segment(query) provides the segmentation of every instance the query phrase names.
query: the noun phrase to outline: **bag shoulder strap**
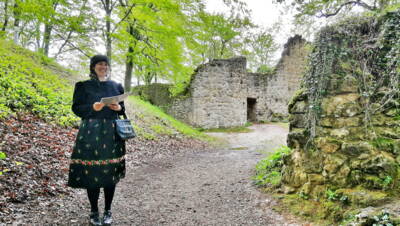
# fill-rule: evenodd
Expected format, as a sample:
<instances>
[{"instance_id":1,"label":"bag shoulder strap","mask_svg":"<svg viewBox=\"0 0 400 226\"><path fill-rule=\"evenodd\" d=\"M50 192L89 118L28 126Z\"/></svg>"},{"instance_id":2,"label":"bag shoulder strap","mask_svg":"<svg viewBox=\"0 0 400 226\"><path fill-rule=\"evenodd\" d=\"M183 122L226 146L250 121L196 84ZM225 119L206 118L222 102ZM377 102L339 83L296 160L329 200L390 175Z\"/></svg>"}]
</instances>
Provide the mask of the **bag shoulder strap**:
<instances>
[{"instance_id":1,"label":"bag shoulder strap","mask_svg":"<svg viewBox=\"0 0 400 226\"><path fill-rule=\"evenodd\" d=\"M126 114L125 111L124 111L122 115L120 114L119 113L118 118L120 118L120 116L123 116L124 119L128 119Z\"/></svg>"}]
</instances>

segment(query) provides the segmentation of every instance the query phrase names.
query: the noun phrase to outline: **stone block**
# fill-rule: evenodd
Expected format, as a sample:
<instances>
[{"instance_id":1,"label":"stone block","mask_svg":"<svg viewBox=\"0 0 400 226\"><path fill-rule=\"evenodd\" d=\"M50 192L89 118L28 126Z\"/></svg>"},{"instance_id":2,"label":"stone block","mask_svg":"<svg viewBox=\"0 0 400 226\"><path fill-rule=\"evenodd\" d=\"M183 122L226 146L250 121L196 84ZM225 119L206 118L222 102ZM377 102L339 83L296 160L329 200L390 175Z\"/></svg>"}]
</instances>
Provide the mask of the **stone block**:
<instances>
[{"instance_id":1,"label":"stone block","mask_svg":"<svg viewBox=\"0 0 400 226\"><path fill-rule=\"evenodd\" d=\"M392 178L396 178L397 176L397 171L399 167L394 157L389 154L384 152L379 152L381 153L375 153L370 155L372 156L368 159L360 161L360 168L364 170L362 171L364 172L371 175L380 175L384 177L387 176L391 176Z\"/></svg>"},{"instance_id":2,"label":"stone block","mask_svg":"<svg viewBox=\"0 0 400 226\"><path fill-rule=\"evenodd\" d=\"M399 114L400 114L399 110L394 108L393 109L389 109L384 112L386 116L393 117Z\"/></svg>"},{"instance_id":3,"label":"stone block","mask_svg":"<svg viewBox=\"0 0 400 226\"><path fill-rule=\"evenodd\" d=\"M324 184L325 180L325 178L320 174L309 174L308 177L310 183L314 185L320 185Z\"/></svg>"},{"instance_id":4,"label":"stone block","mask_svg":"<svg viewBox=\"0 0 400 226\"><path fill-rule=\"evenodd\" d=\"M307 124L306 116L303 114L291 114L289 115L289 119L290 127L293 128L305 128Z\"/></svg>"},{"instance_id":5,"label":"stone block","mask_svg":"<svg viewBox=\"0 0 400 226\"><path fill-rule=\"evenodd\" d=\"M339 150L342 142L328 137L320 137L315 140L316 145L319 151L326 153L333 153Z\"/></svg>"},{"instance_id":6,"label":"stone block","mask_svg":"<svg viewBox=\"0 0 400 226\"><path fill-rule=\"evenodd\" d=\"M374 152L375 148L370 144L368 142L364 142L363 141L359 142L345 142L342 144L340 152L347 156L356 157L362 154L366 154L369 155Z\"/></svg>"},{"instance_id":7,"label":"stone block","mask_svg":"<svg viewBox=\"0 0 400 226\"><path fill-rule=\"evenodd\" d=\"M357 80L354 76L350 75L345 75L347 76L343 77L339 75L333 75L331 81L330 79L328 88L329 89L331 93L339 94L346 93L357 93L359 85Z\"/></svg>"},{"instance_id":8,"label":"stone block","mask_svg":"<svg viewBox=\"0 0 400 226\"><path fill-rule=\"evenodd\" d=\"M289 113L294 114L303 114L307 112L308 104L306 101L297 101L297 103L296 101L290 109L289 107Z\"/></svg>"},{"instance_id":9,"label":"stone block","mask_svg":"<svg viewBox=\"0 0 400 226\"><path fill-rule=\"evenodd\" d=\"M394 117L390 117L384 114L375 114L374 116L373 114L371 121L372 125L377 126L382 126L380 127L388 126L390 127L395 126L400 127L400 122L399 120L395 120Z\"/></svg>"},{"instance_id":10,"label":"stone block","mask_svg":"<svg viewBox=\"0 0 400 226\"><path fill-rule=\"evenodd\" d=\"M308 138L306 134L305 129L297 128L293 128L289 133L287 137L287 145L292 149L302 149L306 143Z\"/></svg>"},{"instance_id":11,"label":"stone block","mask_svg":"<svg viewBox=\"0 0 400 226\"><path fill-rule=\"evenodd\" d=\"M345 156L337 155L326 155L323 162L323 169L327 174L330 178L336 173L345 162L346 161L346 157Z\"/></svg>"},{"instance_id":12,"label":"stone block","mask_svg":"<svg viewBox=\"0 0 400 226\"><path fill-rule=\"evenodd\" d=\"M322 110L322 114L325 118L325 116L341 117L351 117L361 113L362 109L358 101L359 101L360 95L355 93L350 93L348 94L342 94L334 96L327 97L322 99L322 102L321 106Z\"/></svg>"},{"instance_id":13,"label":"stone block","mask_svg":"<svg viewBox=\"0 0 400 226\"><path fill-rule=\"evenodd\" d=\"M380 137L385 137L393 139L400 139L400 133L398 133L399 127L376 127L375 130L376 134Z\"/></svg>"},{"instance_id":14,"label":"stone block","mask_svg":"<svg viewBox=\"0 0 400 226\"><path fill-rule=\"evenodd\" d=\"M358 116L354 116L356 117L341 117L337 118L333 117L324 117L320 120L319 124L324 127L333 128L354 127L357 127L361 125L362 123L362 117Z\"/></svg>"},{"instance_id":15,"label":"stone block","mask_svg":"<svg viewBox=\"0 0 400 226\"><path fill-rule=\"evenodd\" d=\"M330 130L330 135L335 138L342 139L346 137L350 134L349 130L345 128L342 128L338 129L334 129Z\"/></svg>"},{"instance_id":16,"label":"stone block","mask_svg":"<svg viewBox=\"0 0 400 226\"><path fill-rule=\"evenodd\" d=\"M340 189L336 190L336 194L341 194L341 196L347 196L349 199L351 203L362 207L372 206L376 206L384 203L388 201L390 201L390 197L386 193L378 191L372 191L365 189L361 187L357 187L352 189L348 188L344 189Z\"/></svg>"}]
</instances>

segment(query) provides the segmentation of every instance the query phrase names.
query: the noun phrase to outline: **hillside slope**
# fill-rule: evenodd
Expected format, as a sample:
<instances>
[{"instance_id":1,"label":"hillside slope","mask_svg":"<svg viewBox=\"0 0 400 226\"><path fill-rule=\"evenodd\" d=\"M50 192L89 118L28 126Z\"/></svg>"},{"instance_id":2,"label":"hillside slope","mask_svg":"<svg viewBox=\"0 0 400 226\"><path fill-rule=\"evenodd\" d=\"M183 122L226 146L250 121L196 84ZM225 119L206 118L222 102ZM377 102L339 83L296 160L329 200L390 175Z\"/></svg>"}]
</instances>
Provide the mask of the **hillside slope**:
<instances>
[{"instance_id":1,"label":"hillside slope","mask_svg":"<svg viewBox=\"0 0 400 226\"><path fill-rule=\"evenodd\" d=\"M71 111L71 106L73 87L74 82L86 77L76 75L58 65L50 59L14 45L4 40L0 40L0 194L0 223L11 223L20 217L25 217L31 214L41 214L33 210L40 206L73 204L73 190L66 187L69 158L77 130L76 126L79 120ZM127 143L127 157L128 167L133 167L141 165L151 158L161 158L196 149L206 148L206 143L199 140L210 140L206 136L186 125L165 114L157 108L135 97L130 97L126 103L128 115L133 119L138 136Z\"/></svg>"}]
</instances>

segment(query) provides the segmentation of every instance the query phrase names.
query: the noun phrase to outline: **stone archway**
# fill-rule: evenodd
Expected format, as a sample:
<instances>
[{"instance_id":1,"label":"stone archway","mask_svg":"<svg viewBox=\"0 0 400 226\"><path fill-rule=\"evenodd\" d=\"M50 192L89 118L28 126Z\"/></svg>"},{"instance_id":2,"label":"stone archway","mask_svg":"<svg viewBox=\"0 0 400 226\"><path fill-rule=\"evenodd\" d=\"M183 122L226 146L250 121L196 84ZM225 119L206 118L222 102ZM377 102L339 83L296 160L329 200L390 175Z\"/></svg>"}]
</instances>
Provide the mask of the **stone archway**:
<instances>
[{"instance_id":1,"label":"stone archway","mask_svg":"<svg viewBox=\"0 0 400 226\"><path fill-rule=\"evenodd\" d=\"M248 96L247 101L247 121L252 122L256 122L257 120L256 113L256 109L257 99L255 98L249 98Z\"/></svg>"}]
</instances>

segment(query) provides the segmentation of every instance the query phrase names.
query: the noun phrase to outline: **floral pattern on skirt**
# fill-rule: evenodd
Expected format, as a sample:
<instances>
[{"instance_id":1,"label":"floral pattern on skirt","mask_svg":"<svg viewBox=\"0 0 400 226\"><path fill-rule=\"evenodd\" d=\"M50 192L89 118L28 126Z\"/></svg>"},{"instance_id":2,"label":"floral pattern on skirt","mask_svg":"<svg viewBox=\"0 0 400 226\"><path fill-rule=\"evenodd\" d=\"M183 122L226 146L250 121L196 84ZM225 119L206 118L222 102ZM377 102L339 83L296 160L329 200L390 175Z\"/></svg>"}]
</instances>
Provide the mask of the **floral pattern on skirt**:
<instances>
[{"instance_id":1,"label":"floral pattern on skirt","mask_svg":"<svg viewBox=\"0 0 400 226\"><path fill-rule=\"evenodd\" d=\"M75 188L94 188L105 187L119 182L119 180L125 176L125 161L124 157L125 153L125 143L115 134L115 120L111 119L83 119L80 126L71 158L68 182L68 186Z\"/></svg>"}]
</instances>

